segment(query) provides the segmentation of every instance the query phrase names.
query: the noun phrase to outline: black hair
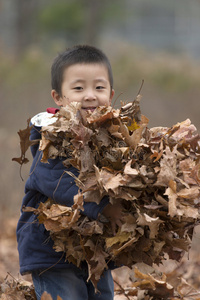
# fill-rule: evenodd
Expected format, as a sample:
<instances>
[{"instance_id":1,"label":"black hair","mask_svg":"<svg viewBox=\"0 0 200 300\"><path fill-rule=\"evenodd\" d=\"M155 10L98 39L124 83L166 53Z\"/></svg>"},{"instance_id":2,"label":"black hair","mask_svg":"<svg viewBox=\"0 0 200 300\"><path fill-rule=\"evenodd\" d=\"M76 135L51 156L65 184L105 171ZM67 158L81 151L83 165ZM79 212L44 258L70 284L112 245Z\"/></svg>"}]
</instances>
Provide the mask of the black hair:
<instances>
[{"instance_id":1,"label":"black hair","mask_svg":"<svg viewBox=\"0 0 200 300\"><path fill-rule=\"evenodd\" d=\"M97 63L104 64L107 69L111 88L112 91L113 85L113 80L112 69L109 61L106 55L99 49L95 47L87 45L77 45L75 46L67 49L56 57L52 65L51 70L51 83L52 89L56 90L56 91L61 97L61 89L63 78L63 73L66 68L72 65L80 63L84 64Z\"/></svg>"}]
</instances>

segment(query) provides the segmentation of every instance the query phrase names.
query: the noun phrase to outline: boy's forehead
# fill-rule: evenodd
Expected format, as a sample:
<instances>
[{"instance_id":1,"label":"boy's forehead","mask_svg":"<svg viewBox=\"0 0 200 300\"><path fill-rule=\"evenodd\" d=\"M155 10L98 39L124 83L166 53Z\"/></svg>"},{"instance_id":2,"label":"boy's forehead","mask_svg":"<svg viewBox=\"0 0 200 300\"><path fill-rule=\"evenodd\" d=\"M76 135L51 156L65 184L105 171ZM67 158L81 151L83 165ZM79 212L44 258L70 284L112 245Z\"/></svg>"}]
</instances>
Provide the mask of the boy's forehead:
<instances>
[{"instance_id":1,"label":"boy's forehead","mask_svg":"<svg viewBox=\"0 0 200 300\"><path fill-rule=\"evenodd\" d=\"M64 68L64 72L65 74L68 73L79 74L90 73L88 72L94 71L94 76L96 72L104 74L106 74L108 78L108 70L106 65L102 63L77 63L72 65L67 66Z\"/></svg>"}]
</instances>

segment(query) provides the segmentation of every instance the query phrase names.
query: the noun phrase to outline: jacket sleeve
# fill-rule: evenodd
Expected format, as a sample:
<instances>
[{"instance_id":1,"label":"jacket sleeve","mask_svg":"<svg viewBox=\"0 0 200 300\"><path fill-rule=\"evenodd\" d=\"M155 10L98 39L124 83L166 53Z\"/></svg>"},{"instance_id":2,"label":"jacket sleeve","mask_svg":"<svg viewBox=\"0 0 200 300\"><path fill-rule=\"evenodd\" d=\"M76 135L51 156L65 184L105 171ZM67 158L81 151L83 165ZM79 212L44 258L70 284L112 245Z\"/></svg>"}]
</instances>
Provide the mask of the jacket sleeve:
<instances>
[{"instance_id":1,"label":"jacket sleeve","mask_svg":"<svg viewBox=\"0 0 200 300\"><path fill-rule=\"evenodd\" d=\"M64 167L62 158L49 159L49 163L45 163L41 162L42 152L38 150L38 144L37 149L32 147L32 152L34 159L31 167L30 174L25 186L25 191L31 190L35 190L40 193L52 199L58 203L64 205L69 206L73 206L73 200L74 196L78 193L78 188L73 177L69 175L68 171L72 173L77 177L79 173L78 174L78 170L73 167L67 168ZM95 219L97 218L99 213L101 213L103 209L109 202L108 197L104 197L98 206L95 202L84 202L84 210L82 213L90 218ZM38 136L39 128L33 127L31 134L31 139L35 139L36 133Z\"/></svg>"}]
</instances>

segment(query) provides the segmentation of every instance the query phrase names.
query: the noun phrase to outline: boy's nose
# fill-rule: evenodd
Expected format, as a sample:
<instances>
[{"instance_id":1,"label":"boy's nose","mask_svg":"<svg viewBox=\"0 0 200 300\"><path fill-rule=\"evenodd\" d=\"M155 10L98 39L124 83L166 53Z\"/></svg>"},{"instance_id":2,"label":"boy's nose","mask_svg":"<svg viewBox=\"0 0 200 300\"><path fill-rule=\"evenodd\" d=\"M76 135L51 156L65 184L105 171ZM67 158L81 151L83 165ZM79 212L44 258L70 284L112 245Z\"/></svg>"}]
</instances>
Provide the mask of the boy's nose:
<instances>
[{"instance_id":1,"label":"boy's nose","mask_svg":"<svg viewBox=\"0 0 200 300\"><path fill-rule=\"evenodd\" d=\"M87 100L95 100L96 98L96 96L93 90L90 90L86 91L86 93L84 99Z\"/></svg>"}]
</instances>

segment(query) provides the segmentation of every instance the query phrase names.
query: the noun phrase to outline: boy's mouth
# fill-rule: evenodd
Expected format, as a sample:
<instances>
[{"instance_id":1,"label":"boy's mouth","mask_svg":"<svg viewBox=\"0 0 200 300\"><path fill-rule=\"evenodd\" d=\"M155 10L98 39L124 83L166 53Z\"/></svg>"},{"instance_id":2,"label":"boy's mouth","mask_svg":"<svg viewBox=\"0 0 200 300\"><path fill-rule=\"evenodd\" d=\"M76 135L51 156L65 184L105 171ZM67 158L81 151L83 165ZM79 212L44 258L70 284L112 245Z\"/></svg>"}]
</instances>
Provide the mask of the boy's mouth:
<instances>
[{"instance_id":1,"label":"boy's mouth","mask_svg":"<svg viewBox=\"0 0 200 300\"><path fill-rule=\"evenodd\" d=\"M93 112L96 108L97 107L82 107L83 110L89 111Z\"/></svg>"}]
</instances>

